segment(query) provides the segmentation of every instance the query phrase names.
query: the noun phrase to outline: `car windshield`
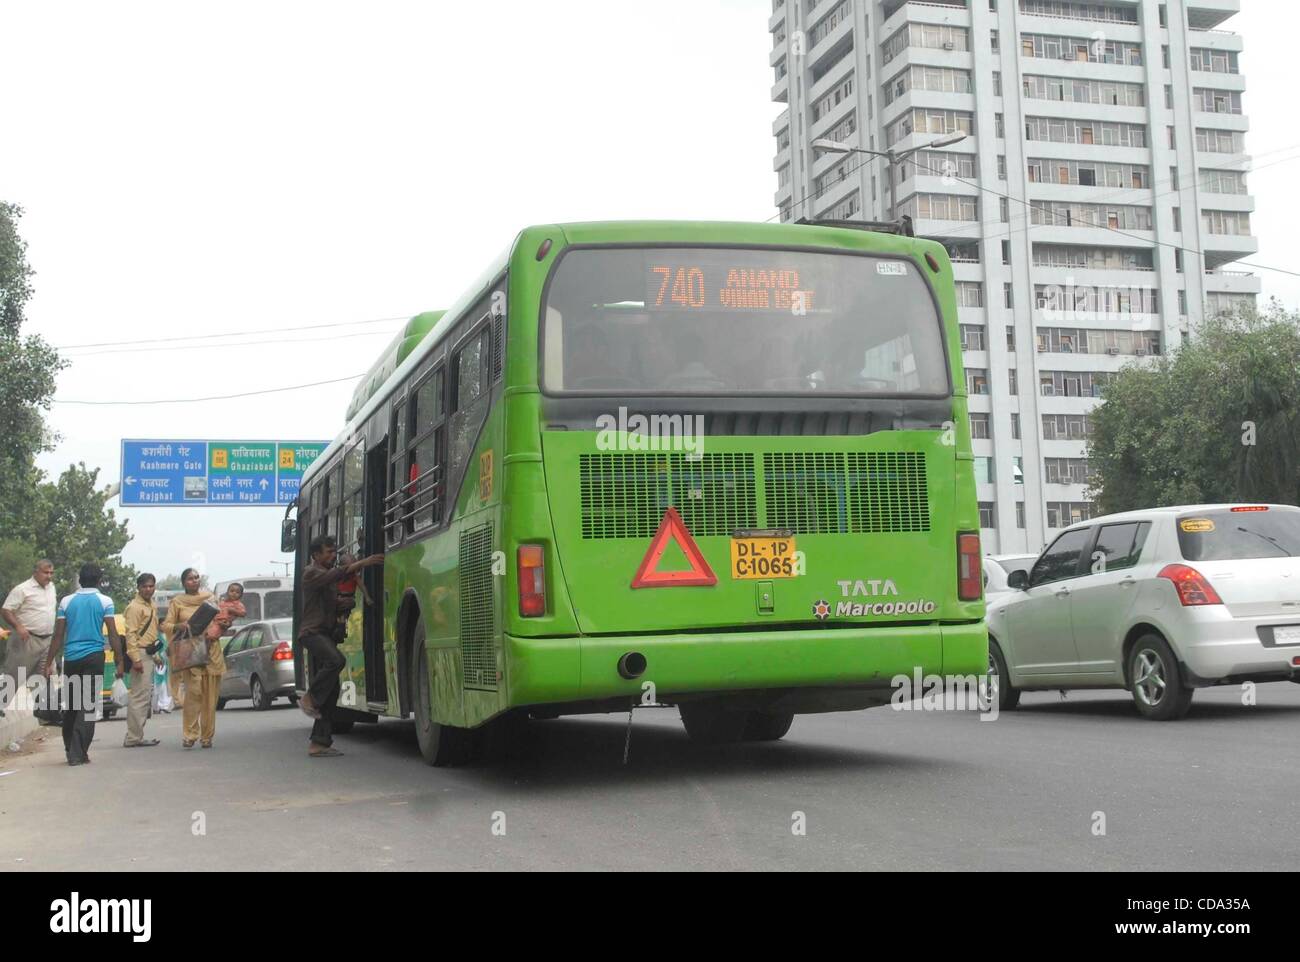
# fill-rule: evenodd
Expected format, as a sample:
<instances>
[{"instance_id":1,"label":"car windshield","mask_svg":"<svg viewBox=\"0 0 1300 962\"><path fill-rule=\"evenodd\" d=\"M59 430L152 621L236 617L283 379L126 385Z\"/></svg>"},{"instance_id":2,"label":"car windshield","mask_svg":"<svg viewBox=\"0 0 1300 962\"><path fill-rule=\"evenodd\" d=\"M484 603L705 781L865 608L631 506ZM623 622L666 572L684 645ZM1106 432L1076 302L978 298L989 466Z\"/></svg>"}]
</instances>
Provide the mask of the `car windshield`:
<instances>
[{"instance_id":1,"label":"car windshield","mask_svg":"<svg viewBox=\"0 0 1300 962\"><path fill-rule=\"evenodd\" d=\"M551 394L688 395L805 395L818 394L947 397L950 392L942 329L935 298L914 262L905 259L767 249L686 248L618 249L577 249L564 256L547 290L543 324L544 388Z\"/></svg>"},{"instance_id":2,"label":"car windshield","mask_svg":"<svg viewBox=\"0 0 1300 962\"><path fill-rule=\"evenodd\" d=\"M1300 557L1300 511L1271 508L1219 509L1180 516L1176 525L1181 553L1186 561L1214 561L1293 557Z\"/></svg>"}]
</instances>

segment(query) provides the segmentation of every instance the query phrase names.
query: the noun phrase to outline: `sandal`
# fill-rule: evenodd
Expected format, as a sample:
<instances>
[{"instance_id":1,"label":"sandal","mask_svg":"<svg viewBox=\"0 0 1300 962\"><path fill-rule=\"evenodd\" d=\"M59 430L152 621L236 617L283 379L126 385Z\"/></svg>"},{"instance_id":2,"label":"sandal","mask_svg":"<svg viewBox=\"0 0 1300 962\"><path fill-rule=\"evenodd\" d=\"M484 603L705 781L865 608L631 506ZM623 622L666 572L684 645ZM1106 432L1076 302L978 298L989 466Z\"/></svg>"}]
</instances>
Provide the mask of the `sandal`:
<instances>
[{"instance_id":1,"label":"sandal","mask_svg":"<svg viewBox=\"0 0 1300 962\"><path fill-rule=\"evenodd\" d=\"M336 749L331 747L316 751L308 750L308 757L312 758L325 757L341 757L344 753Z\"/></svg>"},{"instance_id":2,"label":"sandal","mask_svg":"<svg viewBox=\"0 0 1300 962\"><path fill-rule=\"evenodd\" d=\"M192 748L196 742L194 740L182 741L182 747L187 750Z\"/></svg>"},{"instance_id":3,"label":"sandal","mask_svg":"<svg viewBox=\"0 0 1300 962\"><path fill-rule=\"evenodd\" d=\"M213 747L213 742L209 741L202 742L200 747L204 749L209 749Z\"/></svg>"},{"instance_id":4,"label":"sandal","mask_svg":"<svg viewBox=\"0 0 1300 962\"><path fill-rule=\"evenodd\" d=\"M160 744L159 739L148 739L140 742L126 744L125 742L123 747L127 748L146 747L152 747Z\"/></svg>"}]
</instances>

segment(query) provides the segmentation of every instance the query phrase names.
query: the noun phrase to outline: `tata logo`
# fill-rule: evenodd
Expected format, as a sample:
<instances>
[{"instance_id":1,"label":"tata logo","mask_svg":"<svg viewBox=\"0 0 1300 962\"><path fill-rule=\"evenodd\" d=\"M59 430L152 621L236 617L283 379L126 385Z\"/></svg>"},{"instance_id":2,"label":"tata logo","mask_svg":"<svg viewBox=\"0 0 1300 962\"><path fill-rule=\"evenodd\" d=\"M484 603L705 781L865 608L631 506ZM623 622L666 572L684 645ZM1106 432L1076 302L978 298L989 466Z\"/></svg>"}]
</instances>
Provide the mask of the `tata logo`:
<instances>
[{"instance_id":1,"label":"tata logo","mask_svg":"<svg viewBox=\"0 0 1300 962\"><path fill-rule=\"evenodd\" d=\"M892 579L870 579L868 580L837 580L843 598L865 596L871 597L878 596L899 595L898 589Z\"/></svg>"}]
</instances>

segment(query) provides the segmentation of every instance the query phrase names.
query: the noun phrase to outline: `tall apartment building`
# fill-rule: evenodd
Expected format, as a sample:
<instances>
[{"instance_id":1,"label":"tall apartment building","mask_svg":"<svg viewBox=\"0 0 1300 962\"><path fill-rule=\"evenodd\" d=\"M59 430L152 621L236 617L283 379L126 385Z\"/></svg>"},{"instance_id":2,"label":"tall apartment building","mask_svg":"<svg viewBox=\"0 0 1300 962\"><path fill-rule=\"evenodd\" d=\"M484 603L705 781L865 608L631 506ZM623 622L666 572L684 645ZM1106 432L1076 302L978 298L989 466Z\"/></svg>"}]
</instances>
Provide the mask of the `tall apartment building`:
<instances>
[{"instance_id":1,"label":"tall apartment building","mask_svg":"<svg viewBox=\"0 0 1300 962\"><path fill-rule=\"evenodd\" d=\"M898 214L912 215L917 234L942 240L954 260L985 551L1037 551L1059 528L1089 516L1087 438L1102 385L1121 365L1178 348L1202 317L1256 299L1258 279L1227 267L1258 250L1249 224L1254 199L1247 193L1241 37L1217 28L1241 8L1234 0L772 0L774 100L788 105L776 121L778 190L775 199L784 221L806 218L887 220L891 176L897 177ZM884 157L814 151L813 141L823 138L871 150L905 152L961 130L969 136L952 146L917 153L892 170Z\"/></svg>"}]
</instances>

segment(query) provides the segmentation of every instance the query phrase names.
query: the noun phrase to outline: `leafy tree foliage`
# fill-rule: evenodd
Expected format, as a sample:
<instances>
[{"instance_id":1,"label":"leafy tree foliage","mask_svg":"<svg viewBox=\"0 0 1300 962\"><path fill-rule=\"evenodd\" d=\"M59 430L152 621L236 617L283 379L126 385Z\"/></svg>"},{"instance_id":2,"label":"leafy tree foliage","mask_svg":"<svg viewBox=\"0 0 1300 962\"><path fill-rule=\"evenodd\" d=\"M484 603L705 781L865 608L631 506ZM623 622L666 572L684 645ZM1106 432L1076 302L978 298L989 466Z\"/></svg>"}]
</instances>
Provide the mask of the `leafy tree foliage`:
<instances>
[{"instance_id":1,"label":"leafy tree foliage","mask_svg":"<svg viewBox=\"0 0 1300 962\"><path fill-rule=\"evenodd\" d=\"M1287 313L1275 301L1266 312L1214 318L1199 326L1190 342L1152 366L1134 365L1125 368L1106 386L1105 403L1093 414L1094 434L1089 444L1089 458L1096 472L1090 494L1104 513L1175 504L1247 501L1300 504L1300 315Z\"/></svg>"}]
</instances>

